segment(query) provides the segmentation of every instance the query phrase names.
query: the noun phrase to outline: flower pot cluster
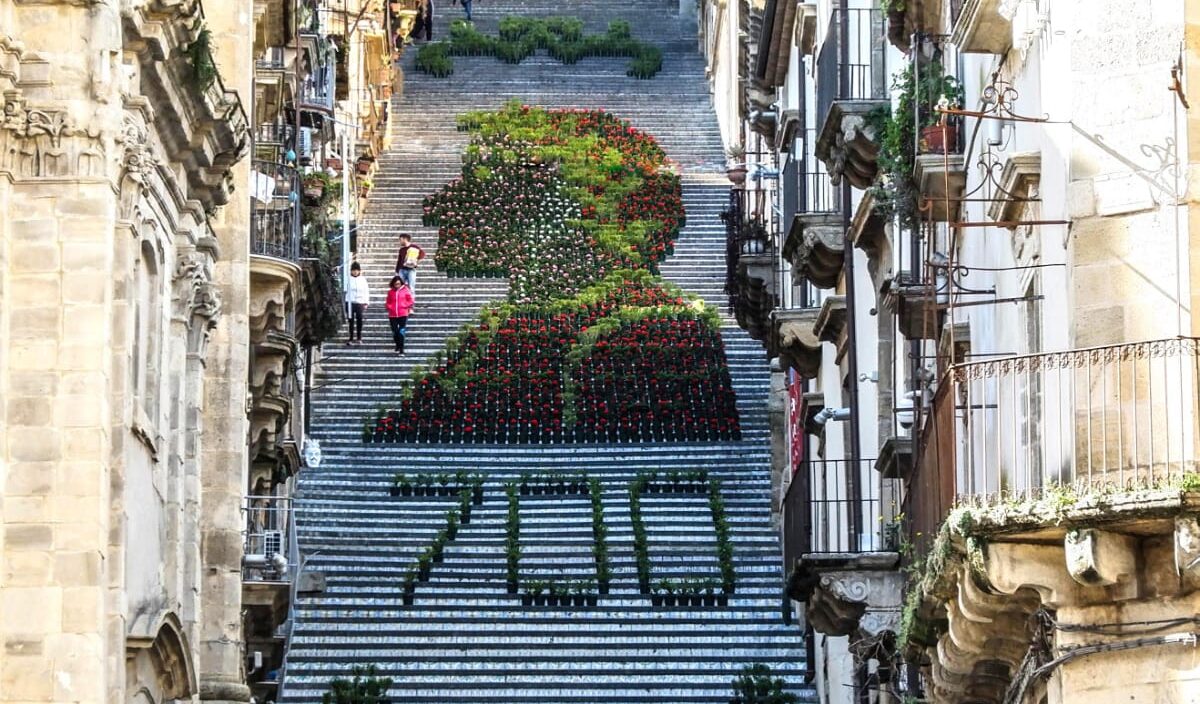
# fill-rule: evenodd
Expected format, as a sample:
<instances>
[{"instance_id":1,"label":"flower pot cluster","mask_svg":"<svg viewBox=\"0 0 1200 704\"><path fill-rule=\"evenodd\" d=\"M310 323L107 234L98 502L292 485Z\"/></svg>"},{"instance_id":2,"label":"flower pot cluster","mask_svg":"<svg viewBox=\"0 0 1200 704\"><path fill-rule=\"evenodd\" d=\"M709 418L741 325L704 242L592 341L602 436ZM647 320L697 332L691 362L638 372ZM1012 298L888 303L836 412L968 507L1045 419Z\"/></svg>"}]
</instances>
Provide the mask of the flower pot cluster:
<instances>
[{"instance_id":1,"label":"flower pot cluster","mask_svg":"<svg viewBox=\"0 0 1200 704\"><path fill-rule=\"evenodd\" d=\"M546 110L513 103L498 112L472 112L459 118L459 127L476 135L465 154L462 176L424 200L424 224L439 227L438 268L453 276L509 277L511 301L522 303L569 296L619 268L653 268L670 252L684 220L679 177L669 170L665 155L653 139L612 115L601 111Z\"/></svg>"},{"instance_id":2,"label":"flower pot cluster","mask_svg":"<svg viewBox=\"0 0 1200 704\"><path fill-rule=\"evenodd\" d=\"M476 505L483 502L483 475L474 475L460 471L454 475L444 474L422 474L410 476L402 473L395 475L389 493L393 496L409 497L414 496L422 497L451 496L467 491Z\"/></svg>"},{"instance_id":3,"label":"flower pot cluster","mask_svg":"<svg viewBox=\"0 0 1200 704\"><path fill-rule=\"evenodd\" d=\"M650 595L653 606L668 607L692 608L728 606L728 595L720 591L718 581L708 578L684 578L678 579L659 579Z\"/></svg>"},{"instance_id":4,"label":"flower pot cluster","mask_svg":"<svg viewBox=\"0 0 1200 704\"><path fill-rule=\"evenodd\" d=\"M631 77L646 79L654 77L662 68L662 53L658 48L634 39L628 22L612 21L604 34L584 35L582 20L568 17L536 18L509 16L500 21L498 37L481 34L471 23L458 20L452 21L448 40L427 44L418 51L416 69L442 79L454 73L453 56L493 56L506 63L518 64L539 50L544 50L552 57L565 64L573 64L586 57L630 57L631 61L626 73Z\"/></svg>"},{"instance_id":5,"label":"flower pot cluster","mask_svg":"<svg viewBox=\"0 0 1200 704\"><path fill-rule=\"evenodd\" d=\"M563 361L577 342L581 331L629 306L682 305L678 292L653 284L647 272L616 272L572 299L534 307L507 307L486 313L482 324L465 330L448 343L446 356L435 355L431 374L417 369L413 384L406 390L399 408L389 411L381 410L363 428L364 442L413 442L548 443L577 439L563 422Z\"/></svg>"},{"instance_id":6,"label":"flower pot cluster","mask_svg":"<svg viewBox=\"0 0 1200 704\"><path fill-rule=\"evenodd\" d=\"M464 523L459 509L454 509L447 512L445 526L438 532L431 543L419 554L414 563L406 572L402 585L403 602L405 606L412 606L415 596L416 585L429 581L432 565L443 563L445 546L451 541L456 539L460 526ZM470 496L470 489L463 489L463 496Z\"/></svg>"},{"instance_id":7,"label":"flower pot cluster","mask_svg":"<svg viewBox=\"0 0 1200 704\"><path fill-rule=\"evenodd\" d=\"M486 308L478 324L464 328L424 367L415 368L398 407L377 413L363 425L364 442L532 443L587 442L707 441L740 437L735 401L720 338L717 312L657 278L657 263L670 254L684 218L680 184L656 141L608 112L591 110L549 110L511 103L498 112L471 112L459 118L459 128L475 135L465 154L462 176L426 199L424 221L439 228L438 267L455 276L508 276L509 302Z\"/></svg>"},{"instance_id":8,"label":"flower pot cluster","mask_svg":"<svg viewBox=\"0 0 1200 704\"><path fill-rule=\"evenodd\" d=\"M716 550L720 574L720 582L703 580L676 582L667 580L665 584L671 586L671 595L685 593L690 601L692 594L704 592L709 586L720 587L720 594L726 597L736 592L736 572L733 562L733 550L730 534L730 529L718 480L711 478L707 482L708 503L716 535ZM634 549L640 592L645 595L661 595L665 593L664 582L660 579L658 591L652 590L652 574L648 536L642 513L642 497L659 477L658 472L642 472L629 485L630 518L633 527ZM676 601L671 605L684 605ZM689 590L684 587L697 587Z\"/></svg>"},{"instance_id":9,"label":"flower pot cluster","mask_svg":"<svg viewBox=\"0 0 1200 704\"><path fill-rule=\"evenodd\" d=\"M580 495L588 493L588 484L586 476L577 474L567 474L551 472L534 474L530 473L522 475L519 484L519 492L521 496L540 495Z\"/></svg>"},{"instance_id":10,"label":"flower pot cluster","mask_svg":"<svg viewBox=\"0 0 1200 704\"><path fill-rule=\"evenodd\" d=\"M709 489L708 474L706 470L695 470L683 472L674 470L664 473L653 473L649 475L649 479L644 490L646 494L706 494Z\"/></svg>"},{"instance_id":11,"label":"flower pot cluster","mask_svg":"<svg viewBox=\"0 0 1200 704\"><path fill-rule=\"evenodd\" d=\"M677 319L646 319L624 323L615 331L595 341L589 353L571 373L576 424L583 439L620 442L740 440L736 403L719 332L698 319L681 317Z\"/></svg>"},{"instance_id":12,"label":"flower pot cluster","mask_svg":"<svg viewBox=\"0 0 1200 704\"><path fill-rule=\"evenodd\" d=\"M526 606L579 607L595 607L598 602L598 597L595 591L595 587L591 582L584 580L573 582L559 582L551 580L528 580L525 584L524 591L521 595L522 604Z\"/></svg>"}]
</instances>

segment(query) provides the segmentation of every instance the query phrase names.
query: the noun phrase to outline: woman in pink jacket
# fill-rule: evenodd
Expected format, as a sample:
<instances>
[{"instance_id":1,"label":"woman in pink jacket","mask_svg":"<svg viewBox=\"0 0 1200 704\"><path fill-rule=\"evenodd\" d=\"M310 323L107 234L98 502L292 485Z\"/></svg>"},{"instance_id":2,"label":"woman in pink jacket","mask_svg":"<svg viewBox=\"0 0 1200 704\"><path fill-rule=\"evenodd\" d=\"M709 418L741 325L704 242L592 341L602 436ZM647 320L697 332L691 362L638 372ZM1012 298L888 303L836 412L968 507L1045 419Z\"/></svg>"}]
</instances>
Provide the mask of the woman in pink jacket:
<instances>
[{"instance_id":1,"label":"woman in pink jacket","mask_svg":"<svg viewBox=\"0 0 1200 704\"><path fill-rule=\"evenodd\" d=\"M394 340L396 354L404 355L407 319L414 305L414 298L410 289L400 276L394 276L391 280L387 297L386 307Z\"/></svg>"}]
</instances>

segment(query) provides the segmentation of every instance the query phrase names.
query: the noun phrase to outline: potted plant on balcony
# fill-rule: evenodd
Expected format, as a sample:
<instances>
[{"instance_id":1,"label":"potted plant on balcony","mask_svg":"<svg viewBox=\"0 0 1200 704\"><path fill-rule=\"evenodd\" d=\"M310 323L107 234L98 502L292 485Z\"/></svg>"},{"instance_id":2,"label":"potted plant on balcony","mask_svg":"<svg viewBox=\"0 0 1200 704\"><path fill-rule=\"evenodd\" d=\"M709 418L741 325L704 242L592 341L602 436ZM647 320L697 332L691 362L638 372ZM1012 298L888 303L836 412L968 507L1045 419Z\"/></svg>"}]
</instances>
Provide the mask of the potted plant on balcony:
<instances>
[{"instance_id":1,"label":"potted plant on balcony","mask_svg":"<svg viewBox=\"0 0 1200 704\"><path fill-rule=\"evenodd\" d=\"M303 182L303 194L305 205L318 205L322 200L325 194L329 181L328 177L322 173L316 172L305 175Z\"/></svg>"},{"instance_id":2,"label":"potted plant on balcony","mask_svg":"<svg viewBox=\"0 0 1200 704\"><path fill-rule=\"evenodd\" d=\"M745 183L747 172L747 166L745 162L746 153L744 147L739 144L735 144L726 149L727 163L727 168L726 172L727 176L732 183L739 186Z\"/></svg>"},{"instance_id":3,"label":"potted plant on balcony","mask_svg":"<svg viewBox=\"0 0 1200 704\"><path fill-rule=\"evenodd\" d=\"M366 175L370 173L376 158L368 154L364 154L359 156L356 162L356 170L359 175Z\"/></svg>"}]
</instances>

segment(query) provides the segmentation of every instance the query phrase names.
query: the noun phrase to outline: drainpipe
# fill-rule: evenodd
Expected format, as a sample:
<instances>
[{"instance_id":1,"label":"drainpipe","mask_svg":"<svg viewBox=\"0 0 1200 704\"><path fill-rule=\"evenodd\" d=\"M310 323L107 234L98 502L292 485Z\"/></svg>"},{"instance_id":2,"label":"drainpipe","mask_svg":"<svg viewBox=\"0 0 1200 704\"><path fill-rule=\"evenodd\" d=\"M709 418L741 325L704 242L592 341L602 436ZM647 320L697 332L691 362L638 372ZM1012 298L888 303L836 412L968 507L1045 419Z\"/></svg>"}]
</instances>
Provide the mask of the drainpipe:
<instances>
[{"instance_id":1,"label":"drainpipe","mask_svg":"<svg viewBox=\"0 0 1200 704\"><path fill-rule=\"evenodd\" d=\"M862 495L859 459L861 454L860 435L860 412L859 408L855 289L854 248L847 236L844 248L844 268L846 284L847 335L848 373L850 381L848 387L848 403L851 413L849 421L850 446L848 456L851 468L846 474L846 486L849 509L848 543L852 551L857 552L861 544ZM848 0L839 0L839 95L845 97L850 96L849 55L849 29ZM843 177L841 188L841 208L843 232L848 235L851 222L852 194L849 182Z\"/></svg>"}]
</instances>

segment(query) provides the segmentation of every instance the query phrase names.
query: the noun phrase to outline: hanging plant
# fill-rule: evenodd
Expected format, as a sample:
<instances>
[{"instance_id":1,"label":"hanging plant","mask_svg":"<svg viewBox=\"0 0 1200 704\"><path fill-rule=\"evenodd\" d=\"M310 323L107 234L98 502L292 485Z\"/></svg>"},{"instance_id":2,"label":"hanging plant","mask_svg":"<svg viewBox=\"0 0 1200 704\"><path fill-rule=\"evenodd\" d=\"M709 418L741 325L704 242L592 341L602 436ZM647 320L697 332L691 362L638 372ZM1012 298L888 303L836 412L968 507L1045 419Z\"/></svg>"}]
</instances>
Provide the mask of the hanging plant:
<instances>
[{"instance_id":1,"label":"hanging plant","mask_svg":"<svg viewBox=\"0 0 1200 704\"><path fill-rule=\"evenodd\" d=\"M212 35L210 30L202 25L194 40L185 49L186 58L191 70L190 76L193 86L197 91L202 93L208 90L217 78L218 74L217 68L212 56Z\"/></svg>"},{"instance_id":2,"label":"hanging plant","mask_svg":"<svg viewBox=\"0 0 1200 704\"><path fill-rule=\"evenodd\" d=\"M868 114L867 120L879 137L879 178L872 190L876 213L885 219L896 216L901 226L907 229L917 228L919 216L917 187L913 180L919 132L936 131L940 149L949 148L957 138L956 121L948 123L955 126L953 137L948 126L945 134L938 125L943 116L937 106L954 107L961 105L964 95L962 87L956 78L946 75L940 61L931 61L923 65L919 81L915 76L911 63L894 76L892 88L899 93L895 106L890 111L886 108L877 109ZM930 153L927 139L921 153Z\"/></svg>"}]
</instances>

